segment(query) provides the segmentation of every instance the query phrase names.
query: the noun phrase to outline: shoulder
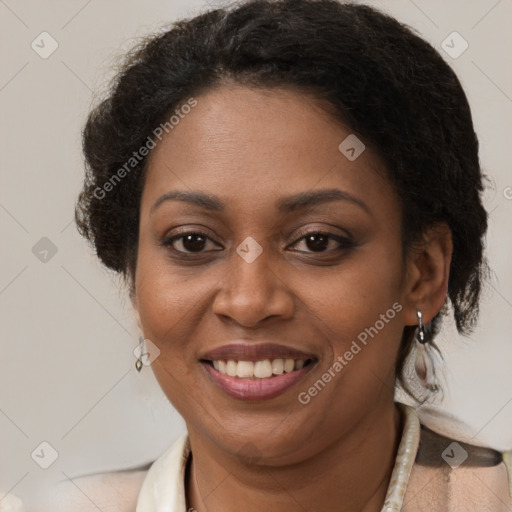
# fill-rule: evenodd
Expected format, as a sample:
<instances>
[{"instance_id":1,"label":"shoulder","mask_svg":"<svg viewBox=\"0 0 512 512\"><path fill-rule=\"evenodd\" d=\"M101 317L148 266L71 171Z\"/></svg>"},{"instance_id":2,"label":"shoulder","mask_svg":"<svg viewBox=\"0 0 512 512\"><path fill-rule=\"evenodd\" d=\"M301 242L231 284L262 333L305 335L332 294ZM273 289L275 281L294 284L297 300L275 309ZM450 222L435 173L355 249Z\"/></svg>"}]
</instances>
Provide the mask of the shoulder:
<instances>
[{"instance_id":1,"label":"shoulder","mask_svg":"<svg viewBox=\"0 0 512 512\"><path fill-rule=\"evenodd\" d=\"M96 512L100 510L104 512L134 512L140 490L148 471L148 466L138 469L101 473L74 478L58 483L48 490L41 506L35 512Z\"/></svg>"},{"instance_id":2,"label":"shoulder","mask_svg":"<svg viewBox=\"0 0 512 512\"><path fill-rule=\"evenodd\" d=\"M185 433L179 438L161 455L155 460L145 465L125 470L86 475L62 481L46 492L41 506L36 510L30 509L25 512L99 512L134 512L138 502L142 499L146 501L153 498L152 488L161 471L162 467L173 470L164 474L174 480L174 488L183 488L184 468L189 455L188 435ZM173 487L168 485L166 480L166 490Z\"/></svg>"},{"instance_id":3,"label":"shoulder","mask_svg":"<svg viewBox=\"0 0 512 512\"><path fill-rule=\"evenodd\" d=\"M413 510L444 510L448 512L465 512L469 510L476 512L510 512L511 498L509 483L509 475L501 452L486 447L472 445L466 442L447 437L431 430L422 425L420 443L407 488L406 498L404 502L404 511Z\"/></svg>"}]
</instances>

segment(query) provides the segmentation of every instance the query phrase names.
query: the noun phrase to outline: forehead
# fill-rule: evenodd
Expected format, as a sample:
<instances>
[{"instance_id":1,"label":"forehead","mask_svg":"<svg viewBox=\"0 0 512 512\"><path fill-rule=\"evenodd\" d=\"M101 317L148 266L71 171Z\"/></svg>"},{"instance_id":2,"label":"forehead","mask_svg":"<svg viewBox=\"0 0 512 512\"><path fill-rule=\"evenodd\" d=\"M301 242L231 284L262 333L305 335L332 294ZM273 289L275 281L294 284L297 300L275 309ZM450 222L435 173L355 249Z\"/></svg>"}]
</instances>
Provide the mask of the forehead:
<instances>
[{"instance_id":1,"label":"forehead","mask_svg":"<svg viewBox=\"0 0 512 512\"><path fill-rule=\"evenodd\" d=\"M385 175L381 161L368 147L353 161L339 147L347 138L358 152L362 148L348 128L328 114L313 97L293 91L278 89L250 89L239 86L221 87L196 97L197 105L181 118L150 153L142 203L153 202L161 195L173 190L202 190L223 197L231 204L246 205L257 204L264 209L279 196L299 193L317 188L340 188L355 195L363 194L372 202L377 201L394 200L391 187Z\"/></svg>"}]
</instances>

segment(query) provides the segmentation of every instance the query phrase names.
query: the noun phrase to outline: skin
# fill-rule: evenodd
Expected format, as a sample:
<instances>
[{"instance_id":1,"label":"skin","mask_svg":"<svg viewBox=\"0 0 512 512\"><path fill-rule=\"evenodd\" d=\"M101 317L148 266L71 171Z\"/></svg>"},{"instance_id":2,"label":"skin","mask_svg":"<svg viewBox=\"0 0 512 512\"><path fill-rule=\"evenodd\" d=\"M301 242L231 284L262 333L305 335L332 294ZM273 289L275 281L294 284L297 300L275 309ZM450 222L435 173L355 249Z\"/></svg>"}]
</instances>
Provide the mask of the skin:
<instances>
[{"instance_id":1,"label":"skin","mask_svg":"<svg viewBox=\"0 0 512 512\"><path fill-rule=\"evenodd\" d=\"M199 511L249 511L380 511L387 489L402 428L400 415L393 402L395 361L404 325L416 325L418 307L427 323L439 310L445 301L452 245L449 229L433 229L425 234L425 243L402 259L400 202L386 176L381 159L368 147L353 163L340 153L337 146L352 132L328 114L315 99L295 91L279 89L257 90L229 84L197 96L198 105L151 152L141 202L140 231L133 303L141 330L162 351L151 366L160 386L187 423L193 457L187 475L187 505ZM249 342L273 342L315 354L318 362L298 384L273 399L247 403L227 396L212 383L199 360L204 352L241 338ZM397 302L403 309L305 406L296 397L315 383L351 345L361 333ZM364 203L364 207L347 200L334 200L286 213L278 211L275 204L283 196L336 188ZM225 210L216 212L178 200L165 201L151 211L156 201L169 191L196 192L217 196ZM180 232L203 232L208 238L201 252L188 252L182 238L167 246L162 243ZM264 251L253 263L246 263L235 250L246 237L253 237ZM302 237L320 230L351 241L341 245L332 237L322 253Z\"/></svg>"}]
</instances>

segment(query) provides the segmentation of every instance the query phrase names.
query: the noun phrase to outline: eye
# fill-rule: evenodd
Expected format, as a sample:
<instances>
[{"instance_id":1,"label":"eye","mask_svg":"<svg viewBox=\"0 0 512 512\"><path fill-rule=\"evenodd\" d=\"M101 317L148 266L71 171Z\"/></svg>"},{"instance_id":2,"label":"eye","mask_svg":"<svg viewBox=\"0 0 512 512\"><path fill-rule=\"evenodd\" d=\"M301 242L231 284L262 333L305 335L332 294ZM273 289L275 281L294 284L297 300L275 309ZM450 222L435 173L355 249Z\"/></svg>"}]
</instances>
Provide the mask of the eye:
<instances>
[{"instance_id":1,"label":"eye","mask_svg":"<svg viewBox=\"0 0 512 512\"><path fill-rule=\"evenodd\" d=\"M307 250L297 249L301 252L306 252L321 253L331 251L346 249L354 246L355 245L349 238L334 234L320 231L311 231L303 236L291 246L301 246Z\"/></svg>"},{"instance_id":2,"label":"eye","mask_svg":"<svg viewBox=\"0 0 512 512\"><path fill-rule=\"evenodd\" d=\"M215 243L205 234L198 231L190 231L188 232L183 232L166 239L162 245L166 246L179 253L196 253L205 252L205 247L207 250L209 242L213 250L219 250L213 248L219 245Z\"/></svg>"}]
</instances>

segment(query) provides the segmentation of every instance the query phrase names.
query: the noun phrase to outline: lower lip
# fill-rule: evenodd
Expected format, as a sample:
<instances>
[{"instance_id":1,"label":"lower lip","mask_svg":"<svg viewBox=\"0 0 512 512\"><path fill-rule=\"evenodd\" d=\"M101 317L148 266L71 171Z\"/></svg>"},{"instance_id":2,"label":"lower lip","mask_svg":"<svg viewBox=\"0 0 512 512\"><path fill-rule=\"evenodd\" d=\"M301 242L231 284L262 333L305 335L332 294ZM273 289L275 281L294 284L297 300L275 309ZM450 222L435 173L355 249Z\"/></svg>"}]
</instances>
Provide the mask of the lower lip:
<instances>
[{"instance_id":1,"label":"lower lip","mask_svg":"<svg viewBox=\"0 0 512 512\"><path fill-rule=\"evenodd\" d=\"M245 378L232 377L221 373L213 368L209 363L202 363L211 378L216 385L229 396L240 400L253 401L270 399L282 394L303 378L307 374L315 363L311 363L299 370L294 371L262 379L256 378L251 379Z\"/></svg>"}]
</instances>

